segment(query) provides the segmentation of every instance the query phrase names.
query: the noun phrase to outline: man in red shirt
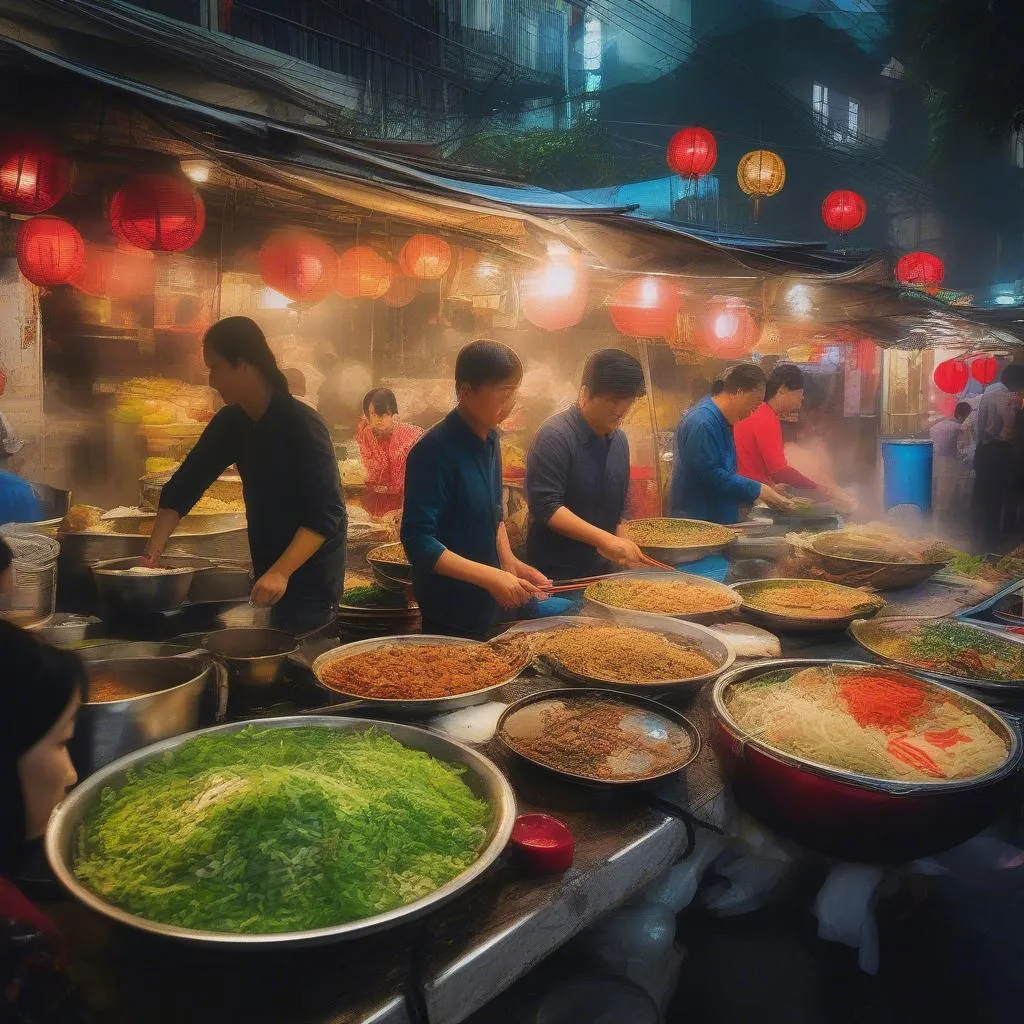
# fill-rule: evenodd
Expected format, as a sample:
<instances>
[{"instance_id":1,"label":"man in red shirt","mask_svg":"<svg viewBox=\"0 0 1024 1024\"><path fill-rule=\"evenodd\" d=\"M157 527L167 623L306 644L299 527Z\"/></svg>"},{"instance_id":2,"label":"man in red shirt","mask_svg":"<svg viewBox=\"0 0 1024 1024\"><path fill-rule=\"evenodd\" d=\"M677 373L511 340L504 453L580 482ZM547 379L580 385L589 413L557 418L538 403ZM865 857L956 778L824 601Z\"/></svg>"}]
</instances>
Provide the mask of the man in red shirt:
<instances>
[{"instance_id":1,"label":"man in red shirt","mask_svg":"<svg viewBox=\"0 0 1024 1024\"><path fill-rule=\"evenodd\" d=\"M738 474L774 487L785 485L802 490L822 491L841 509L851 508L850 498L840 489L820 485L788 465L784 452L781 419L795 416L800 410L804 395L803 373L796 365L783 363L775 367L768 380L764 400L751 415L734 425L734 438L737 452Z\"/></svg>"},{"instance_id":2,"label":"man in red shirt","mask_svg":"<svg viewBox=\"0 0 1024 1024\"><path fill-rule=\"evenodd\" d=\"M424 433L418 426L399 422L397 401L393 392L385 388L374 388L363 398L363 416L358 427L357 438L367 477L367 491L362 503L372 517L379 518L389 512L402 509L403 501L406 461L410 450Z\"/></svg>"}]
</instances>

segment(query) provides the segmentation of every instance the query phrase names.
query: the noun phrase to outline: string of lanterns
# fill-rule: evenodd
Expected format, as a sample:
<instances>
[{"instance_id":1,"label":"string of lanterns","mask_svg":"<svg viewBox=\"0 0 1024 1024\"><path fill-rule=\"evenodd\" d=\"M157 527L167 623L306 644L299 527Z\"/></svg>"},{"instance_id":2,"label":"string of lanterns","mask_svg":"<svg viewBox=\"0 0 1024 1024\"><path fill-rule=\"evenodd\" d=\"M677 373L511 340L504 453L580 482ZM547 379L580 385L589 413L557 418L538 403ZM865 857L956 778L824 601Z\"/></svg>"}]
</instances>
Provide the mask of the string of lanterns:
<instances>
[{"instance_id":1,"label":"string of lanterns","mask_svg":"<svg viewBox=\"0 0 1024 1024\"><path fill-rule=\"evenodd\" d=\"M982 388L994 382L998 374L999 366L997 359L991 356L977 356L969 362L961 358L947 359L937 365L933 372L933 382L940 391L947 395L959 395L963 393L972 377Z\"/></svg>"}]
</instances>

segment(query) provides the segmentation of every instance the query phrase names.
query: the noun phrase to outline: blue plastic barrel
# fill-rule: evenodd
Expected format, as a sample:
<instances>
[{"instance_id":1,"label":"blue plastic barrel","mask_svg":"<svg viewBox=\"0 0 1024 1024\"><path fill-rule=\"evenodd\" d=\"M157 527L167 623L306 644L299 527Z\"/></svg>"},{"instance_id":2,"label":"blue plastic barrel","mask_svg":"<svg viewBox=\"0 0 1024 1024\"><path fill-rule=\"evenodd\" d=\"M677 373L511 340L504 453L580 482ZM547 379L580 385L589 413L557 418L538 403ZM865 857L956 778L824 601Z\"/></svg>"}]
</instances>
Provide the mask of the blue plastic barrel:
<instances>
[{"instance_id":1,"label":"blue plastic barrel","mask_svg":"<svg viewBox=\"0 0 1024 1024\"><path fill-rule=\"evenodd\" d=\"M882 440L881 445L883 472L883 503L885 510L904 505L915 505L923 512L930 512L932 501L933 446L931 440Z\"/></svg>"}]
</instances>

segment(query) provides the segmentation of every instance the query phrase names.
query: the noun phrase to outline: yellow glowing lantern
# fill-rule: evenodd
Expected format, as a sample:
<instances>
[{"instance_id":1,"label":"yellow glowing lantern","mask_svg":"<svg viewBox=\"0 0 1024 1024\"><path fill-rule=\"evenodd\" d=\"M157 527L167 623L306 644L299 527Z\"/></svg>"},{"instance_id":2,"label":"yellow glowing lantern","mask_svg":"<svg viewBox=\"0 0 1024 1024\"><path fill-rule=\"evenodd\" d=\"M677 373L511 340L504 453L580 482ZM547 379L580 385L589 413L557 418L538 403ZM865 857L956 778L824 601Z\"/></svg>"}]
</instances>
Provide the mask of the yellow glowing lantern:
<instances>
[{"instance_id":1,"label":"yellow glowing lantern","mask_svg":"<svg viewBox=\"0 0 1024 1024\"><path fill-rule=\"evenodd\" d=\"M747 153L740 159L737 169L737 180L742 191L753 198L755 220L758 213L760 199L776 195L784 187L786 175L785 164L779 155L769 150L756 150Z\"/></svg>"}]
</instances>

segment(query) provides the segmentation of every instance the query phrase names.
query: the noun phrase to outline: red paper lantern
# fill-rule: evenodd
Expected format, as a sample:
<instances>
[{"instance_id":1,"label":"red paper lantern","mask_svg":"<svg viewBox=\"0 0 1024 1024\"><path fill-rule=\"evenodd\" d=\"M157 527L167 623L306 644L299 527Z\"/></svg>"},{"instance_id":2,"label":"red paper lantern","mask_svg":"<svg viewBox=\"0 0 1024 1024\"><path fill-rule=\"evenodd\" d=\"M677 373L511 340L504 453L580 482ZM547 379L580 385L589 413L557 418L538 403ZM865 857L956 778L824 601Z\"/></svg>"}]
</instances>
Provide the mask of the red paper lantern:
<instances>
[{"instance_id":1,"label":"red paper lantern","mask_svg":"<svg viewBox=\"0 0 1024 1024\"><path fill-rule=\"evenodd\" d=\"M110 222L116 236L131 245L147 250L179 252L189 249L198 241L205 226L205 208L199 193L186 179L168 175L142 174L129 179L114 195L110 207Z\"/></svg>"},{"instance_id":2,"label":"red paper lantern","mask_svg":"<svg viewBox=\"0 0 1024 1024\"><path fill-rule=\"evenodd\" d=\"M957 395L962 393L968 382L970 374L967 364L962 359L948 359L936 366L933 375L934 384L943 392L948 395Z\"/></svg>"},{"instance_id":3,"label":"red paper lantern","mask_svg":"<svg viewBox=\"0 0 1024 1024\"><path fill-rule=\"evenodd\" d=\"M396 268L392 262L369 246L356 246L343 251L338 260L337 289L341 295L350 298L380 298L387 293L395 276Z\"/></svg>"},{"instance_id":4,"label":"red paper lantern","mask_svg":"<svg viewBox=\"0 0 1024 1024\"><path fill-rule=\"evenodd\" d=\"M857 229L864 223L867 212L867 204L864 198L856 192L847 190L837 190L828 194L822 202L821 211L822 220L831 231L844 235Z\"/></svg>"},{"instance_id":5,"label":"red paper lantern","mask_svg":"<svg viewBox=\"0 0 1024 1024\"><path fill-rule=\"evenodd\" d=\"M900 284L911 286L924 286L937 287L942 284L945 272L943 261L933 254L922 251L915 251L902 256L896 264L896 278Z\"/></svg>"},{"instance_id":6,"label":"red paper lantern","mask_svg":"<svg viewBox=\"0 0 1024 1024\"><path fill-rule=\"evenodd\" d=\"M757 323L747 306L735 299L720 299L710 304L705 331L705 347L709 356L724 358L733 358L750 353L759 341L759 331Z\"/></svg>"},{"instance_id":7,"label":"red paper lantern","mask_svg":"<svg viewBox=\"0 0 1024 1024\"><path fill-rule=\"evenodd\" d=\"M402 247L399 258L400 268L407 276L429 280L442 278L449 268L453 257L450 245L439 236L428 234L414 234Z\"/></svg>"},{"instance_id":8,"label":"red paper lantern","mask_svg":"<svg viewBox=\"0 0 1024 1024\"><path fill-rule=\"evenodd\" d=\"M567 329L579 323L586 311L588 292L586 281L581 267L573 259L555 259L527 273L522 280L520 290L521 307L524 316L532 324L544 330L555 331Z\"/></svg>"},{"instance_id":9,"label":"red paper lantern","mask_svg":"<svg viewBox=\"0 0 1024 1024\"><path fill-rule=\"evenodd\" d=\"M383 301L392 308L401 308L412 302L419 293L419 280L408 276L397 270L393 277L391 284L383 297Z\"/></svg>"},{"instance_id":10,"label":"red paper lantern","mask_svg":"<svg viewBox=\"0 0 1024 1024\"><path fill-rule=\"evenodd\" d=\"M294 301L313 303L323 300L335 287L338 259L334 249L325 241L305 231L285 229L271 234L260 249L259 266L262 279L266 285Z\"/></svg>"},{"instance_id":11,"label":"red paper lantern","mask_svg":"<svg viewBox=\"0 0 1024 1024\"><path fill-rule=\"evenodd\" d=\"M77 229L66 220L53 216L39 216L24 222L19 231L16 244L17 261L22 274L32 283L45 287L66 284L80 271L85 257L85 247L83 239Z\"/></svg>"},{"instance_id":12,"label":"red paper lantern","mask_svg":"<svg viewBox=\"0 0 1024 1024\"><path fill-rule=\"evenodd\" d=\"M18 212L34 214L48 210L58 202L66 191L69 175L69 162L57 151L38 138L27 135L9 135L0 140L0 203Z\"/></svg>"},{"instance_id":13,"label":"red paper lantern","mask_svg":"<svg viewBox=\"0 0 1024 1024\"><path fill-rule=\"evenodd\" d=\"M697 179L711 172L717 161L717 145L714 135L706 129L699 127L687 127L676 133L669 141L666 152L666 161L670 169L685 178Z\"/></svg>"},{"instance_id":14,"label":"red paper lantern","mask_svg":"<svg viewBox=\"0 0 1024 1024\"><path fill-rule=\"evenodd\" d=\"M999 371L998 362L995 357L976 357L970 364L970 375L981 385L986 386L996 380Z\"/></svg>"},{"instance_id":15,"label":"red paper lantern","mask_svg":"<svg viewBox=\"0 0 1024 1024\"><path fill-rule=\"evenodd\" d=\"M649 276L630 279L618 289L612 299L609 309L611 320L618 331L625 335L635 337L669 337L675 333L681 302L678 290L665 279Z\"/></svg>"},{"instance_id":16,"label":"red paper lantern","mask_svg":"<svg viewBox=\"0 0 1024 1024\"><path fill-rule=\"evenodd\" d=\"M154 291L156 276L156 259L152 253L126 246L115 247L102 245L87 244L83 266L71 282L78 290L95 297L106 297L122 300L129 300Z\"/></svg>"}]
</instances>

